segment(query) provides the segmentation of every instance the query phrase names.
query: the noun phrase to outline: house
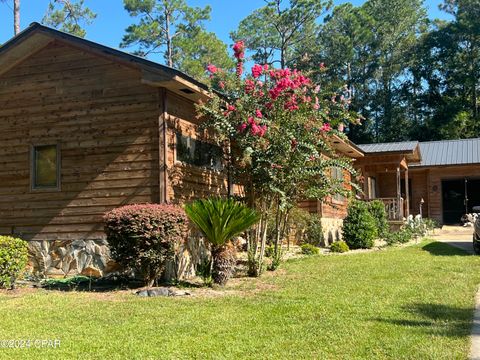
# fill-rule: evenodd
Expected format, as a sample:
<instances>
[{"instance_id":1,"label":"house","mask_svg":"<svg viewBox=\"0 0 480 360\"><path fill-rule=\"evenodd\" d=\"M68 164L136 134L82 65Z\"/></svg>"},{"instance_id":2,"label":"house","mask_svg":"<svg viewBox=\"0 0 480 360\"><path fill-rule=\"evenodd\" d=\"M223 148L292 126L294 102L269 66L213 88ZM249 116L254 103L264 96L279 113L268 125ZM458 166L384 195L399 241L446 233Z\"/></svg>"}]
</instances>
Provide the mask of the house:
<instances>
[{"instance_id":1,"label":"house","mask_svg":"<svg viewBox=\"0 0 480 360\"><path fill-rule=\"evenodd\" d=\"M65 274L75 272L97 275L107 272L115 266L108 258L108 248L104 238L102 217L105 212L119 206L134 203L179 202L206 195L227 193L227 178L221 168L221 149L209 141L209 134L199 130L194 105L198 100L207 98L207 87L179 71L82 39L33 23L29 28L5 44L0 49L0 234L11 234L29 241L34 269L46 273Z\"/></svg>"},{"instance_id":2,"label":"house","mask_svg":"<svg viewBox=\"0 0 480 360\"><path fill-rule=\"evenodd\" d=\"M305 200L299 204L299 208L303 209L311 214L317 214L320 218L324 240L323 245L327 246L336 241L342 239L341 229L343 225L343 219L347 216L348 198L339 194L331 195L322 200ZM336 135L332 135L331 144L337 154L344 157L352 158L354 165L365 157L364 152L355 144ZM341 169L333 168L330 175L335 179L344 181L344 185L347 190L351 190L350 184L352 180L350 172Z\"/></svg>"},{"instance_id":3,"label":"house","mask_svg":"<svg viewBox=\"0 0 480 360\"><path fill-rule=\"evenodd\" d=\"M77 273L99 276L115 270L116 264L111 260L103 229L103 214L113 208L132 203L186 202L190 199L212 195L226 195L232 188L222 162L222 149L212 141L212 134L199 129L199 121L195 115L195 103L208 98L208 90L206 86L178 71L138 57L34 23L30 27L0 47L0 234L17 236L29 241L30 262L34 271L47 275L63 275ZM344 214L346 207L346 199L332 199L336 208L319 203L310 204L335 226ZM338 137L331 140L340 153L350 156L363 156L357 147ZM195 253L196 242L190 239L181 251L184 255ZM192 266L183 263L184 271L193 271Z\"/></svg>"},{"instance_id":4,"label":"house","mask_svg":"<svg viewBox=\"0 0 480 360\"><path fill-rule=\"evenodd\" d=\"M472 212L472 207L480 205L480 138L474 139L434 141L428 142L418 142L414 141L402 142L358 145L364 153L364 157L356 161L355 165L362 174L364 178L363 188L366 199L380 199L385 203L389 219L393 223L402 221L403 217L420 214L424 217L432 218L440 224L459 224L462 216L466 213Z\"/></svg>"}]
</instances>

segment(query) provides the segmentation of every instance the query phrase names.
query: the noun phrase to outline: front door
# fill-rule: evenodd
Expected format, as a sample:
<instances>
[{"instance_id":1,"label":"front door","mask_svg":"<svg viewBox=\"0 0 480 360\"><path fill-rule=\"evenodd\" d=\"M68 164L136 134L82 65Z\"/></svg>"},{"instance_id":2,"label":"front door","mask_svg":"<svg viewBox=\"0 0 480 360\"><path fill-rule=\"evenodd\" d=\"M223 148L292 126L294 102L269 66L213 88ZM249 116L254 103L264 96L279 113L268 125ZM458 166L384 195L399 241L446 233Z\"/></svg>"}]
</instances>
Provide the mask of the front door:
<instances>
[{"instance_id":1,"label":"front door","mask_svg":"<svg viewBox=\"0 0 480 360\"><path fill-rule=\"evenodd\" d=\"M442 192L443 214L443 224L460 224L462 215L464 215L466 210L466 188L465 179L459 179L455 180L442 180Z\"/></svg>"}]
</instances>

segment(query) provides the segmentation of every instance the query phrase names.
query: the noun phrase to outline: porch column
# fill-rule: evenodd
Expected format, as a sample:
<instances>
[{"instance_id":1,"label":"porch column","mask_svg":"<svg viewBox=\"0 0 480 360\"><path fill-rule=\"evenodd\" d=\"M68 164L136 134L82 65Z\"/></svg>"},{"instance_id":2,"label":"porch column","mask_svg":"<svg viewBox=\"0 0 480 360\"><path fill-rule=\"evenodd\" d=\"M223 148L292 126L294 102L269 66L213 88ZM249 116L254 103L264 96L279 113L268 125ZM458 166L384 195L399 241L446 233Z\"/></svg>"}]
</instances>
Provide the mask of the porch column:
<instances>
[{"instance_id":1,"label":"porch column","mask_svg":"<svg viewBox=\"0 0 480 360\"><path fill-rule=\"evenodd\" d=\"M406 200L405 198L406 210L406 217L410 216L409 215L409 182L408 171L408 167L405 171L405 192Z\"/></svg>"},{"instance_id":2,"label":"porch column","mask_svg":"<svg viewBox=\"0 0 480 360\"><path fill-rule=\"evenodd\" d=\"M396 174L396 179L397 201L397 205L396 214L397 220L401 220L402 216L402 212L401 195L401 174L400 167L397 167Z\"/></svg>"}]
</instances>

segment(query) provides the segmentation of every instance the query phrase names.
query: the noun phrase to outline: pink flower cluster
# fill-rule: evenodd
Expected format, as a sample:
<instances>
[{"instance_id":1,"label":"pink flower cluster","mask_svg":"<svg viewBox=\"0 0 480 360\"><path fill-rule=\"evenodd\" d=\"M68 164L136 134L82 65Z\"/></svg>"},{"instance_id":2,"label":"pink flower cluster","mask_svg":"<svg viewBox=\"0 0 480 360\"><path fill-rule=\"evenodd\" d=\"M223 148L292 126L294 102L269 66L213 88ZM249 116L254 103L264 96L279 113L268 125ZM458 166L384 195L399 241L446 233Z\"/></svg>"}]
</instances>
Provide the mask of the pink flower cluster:
<instances>
[{"instance_id":1,"label":"pink flower cluster","mask_svg":"<svg viewBox=\"0 0 480 360\"><path fill-rule=\"evenodd\" d=\"M255 120L253 117L249 117L246 123L243 123L239 126L238 131L242 133L249 127L250 127L250 134L253 136L263 137L265 134L267 130L267 126L265 125L259 125Z\"/></svg>"},{"instance_id":2,"label":"pink flower cluster","mask_svg":"<svg viewBox=\"0 0 480 360\"><path fill-rule=\"evenodd\" d=\"M233 46L234 55L237 60L243 60L244 58L245 44L243 40L239 40L241 41L237 41Z\"/></svg>"},{"instance_id":3,"label":"pink flower cluster","mask_svg":"<svg viewBox=\"0 0 480 360\"><path fill-rule=\"evenodd\" d=\"M234 55L237 60L236 71L237 76L240 77L243 73L243 61L245 57L245 46L244 41L240 40L242 41L237 41L233 46Z\"/></svg>"},{"instance_id":4,"label":"pink flower cluster","mask_svg":"<svg viewBox=\"0 0 480 360\"><path fill-rule=\"evenodd\" d=\"M252 67L251 72L252 70L252 75L255 79L261 76L264 71L268 71L268 67L269 68L267 64L263 65L256 64Z\"/></svg>"},{"instance_id":5,"label":"pink flower cluster","mask_svg":"<svg viewBox=\"0 0 480 360\"><path fill-rule=\"evenodd\" d=\"M282 93L289 92L293 90L297 89L310 84L311 81L300 72L296 70L291 71L290 69L286 68L287 69L271 70L270 73L270 77L276 80L275 87L268 92L272 100L276 100Z\"/></svg>"},{"instance_id":6,"label":"pink flower cluster","mask_svg":"<svg viewBox=\"0 0 480 360\"><path fill-rule=\"evenodd\" d=\"M244 83L245 85L245 92L248 94L253 93L255 89L255 83L254 81L250 79L246 79Z\"/></svg>"},{"instance_id":7,"label":"pink flower cluster","mask_svg":"<svg viewBox=\"0 0 480 360\"><path fill-rule=\"evenodd\" d=\"M226 112L225 110L223 114L225 116L229 116L232 112L236 111L236 107L233 105L229 105L228 104Z\"/></svg>"},{"instance_id":8,"label":"pink flower cluster","mask_svg":"<svg viewBox=\"0 0 480 360\"><path fill-rule=\"evenodd\" d=\"M294 93L289 99L289 100L285 102L284 107L286 110L293 111L298 110L299 108L296 95Z\"/></svg>"},{"instance_id":9,"label":"pink flower cluster","mask_svg":"<svg viewBox=\"0 0 480 360\"><path fill-rule=\"evenodd\" d=\"M214 65L213 64L209 64L206 69L211 75L212 75L218 72L219 69Z\"/></svg>"},{"instance_id":10,"label":"pink flower cluster","mask_svg":"<svg viewBox=\"0 0 480 360\"><path fill-rule=\"evenodd\" d=\"M328 132L332 130L331 125L328 123L324 123L320 129L320 131L324 132Z\"/></svg>"}]
</instances>

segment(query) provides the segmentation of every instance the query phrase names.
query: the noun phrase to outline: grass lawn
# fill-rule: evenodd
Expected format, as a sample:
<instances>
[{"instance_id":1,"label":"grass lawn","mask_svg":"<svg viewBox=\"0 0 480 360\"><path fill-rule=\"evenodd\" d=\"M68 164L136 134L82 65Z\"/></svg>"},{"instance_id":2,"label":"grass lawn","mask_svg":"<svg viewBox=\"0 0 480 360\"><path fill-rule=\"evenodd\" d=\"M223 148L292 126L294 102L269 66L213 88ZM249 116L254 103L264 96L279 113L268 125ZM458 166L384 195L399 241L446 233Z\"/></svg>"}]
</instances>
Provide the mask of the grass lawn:
<instances>
[{"instance_id":1,"label":"grass lawn","mask_svg":"<svg viewBox=\"0 0 480 360\"><path fill-rule=\"evenodd\" d=\"M166 298L138 298L126 292L99 294L73 292L35 291L18 295L0 295L1 326L0 339L61 339L61 347L56 349L0 349L0 358L11 359L49 358L54 359L77 358L94 359L203 358L253 358L392 359L467 359L475 291L480 282L480 259L442 243L424 242L420 245L377 252L313 257L288 261L278 272L255 279L236 280L227 288L225 296Z\"/></svg>"}]
</instances>

